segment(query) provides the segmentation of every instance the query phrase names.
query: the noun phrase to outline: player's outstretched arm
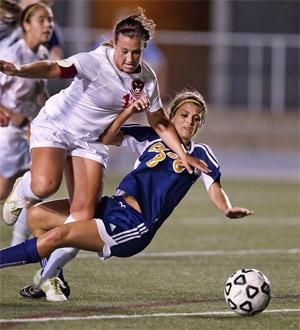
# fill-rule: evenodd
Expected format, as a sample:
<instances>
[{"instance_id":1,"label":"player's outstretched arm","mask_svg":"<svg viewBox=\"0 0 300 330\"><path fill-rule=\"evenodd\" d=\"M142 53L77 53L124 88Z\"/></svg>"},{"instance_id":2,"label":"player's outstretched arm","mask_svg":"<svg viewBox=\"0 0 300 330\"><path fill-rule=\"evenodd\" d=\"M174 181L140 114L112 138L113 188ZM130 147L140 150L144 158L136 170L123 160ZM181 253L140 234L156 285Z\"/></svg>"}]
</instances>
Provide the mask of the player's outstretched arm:
<instances>
[{"instance_id":1,"label":"player's outstretched arm","mask_svg":"<svg viewBox=\"0 0 300 330\"><path fill-rule=\"evenodd\" d=\"M50 79L59 78L61 75L61 71L59 66L56 62L50 61L39 61L19 66L9 62L0 59L0 71L7 75L12 76L16 76L26 78L33 78Z\"/></svg>"},{"instance_id":2,"label":"player's outstretched arm","mask_svg":"<svg viewBox=\"0 0 300 330\"><path fill-rule=\"evenodd\" d=\"M149 107L150 103L148 97L144 96L134 102L121 112L118 115L113 122L104 132L99 138L99 141L107 145L118 145L118 146L122 143L123 139L123 135L120 129L123 124L129 119L131 115L137 112L141 112L145 110Z\"/></svg>"},{"instance_id":3,"label":"player's outstretched arm","mask_svg":"<svg viewBox=\"0 0 300 330\"><path fill-rule=\"evenodd\" d=\"M254 212L242 207L232 207L231 203L227 195L218 182L215 182L210 186L209 191L209 196L212 201L217 208L221 210L226 217L233 219L241 218L254 214Z\"/></svg>"}]
</instances>

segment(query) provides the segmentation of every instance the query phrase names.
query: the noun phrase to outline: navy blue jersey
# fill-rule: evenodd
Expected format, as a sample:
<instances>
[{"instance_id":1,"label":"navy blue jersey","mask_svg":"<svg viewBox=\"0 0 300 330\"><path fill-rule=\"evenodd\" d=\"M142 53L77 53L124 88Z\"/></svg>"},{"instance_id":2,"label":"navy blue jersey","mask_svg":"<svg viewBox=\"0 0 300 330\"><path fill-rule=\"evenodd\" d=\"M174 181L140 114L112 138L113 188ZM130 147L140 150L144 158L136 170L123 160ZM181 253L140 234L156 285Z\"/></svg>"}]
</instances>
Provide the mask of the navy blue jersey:
<instances>
[{"instance_id":1,"label":"navy blue jersey","mask_svg":"<svg viewBox=\"0 0 300 330\"><path fill-rule=\"evenodd\" d=\"M147 126L133 125L126 125L121 128L124 135L124 140L121 146L126 146L138 152L140 155L133 170L122 180L117 189L116 195L120 195L124 193L135 197L141 209L142 215L148 229L156 231L172 212L198 178L201 178L205 185L207 190L213 182L219 181L221 175L219 165L209 146L202 144L191 143L188 153L197 158L205 161L208 165L212 172L208 174L203 173L195 168L193 174L189 174L185 168L180 165L179 158L173 151L168 148L152 128Z\"/></svg>"}]
</instances>

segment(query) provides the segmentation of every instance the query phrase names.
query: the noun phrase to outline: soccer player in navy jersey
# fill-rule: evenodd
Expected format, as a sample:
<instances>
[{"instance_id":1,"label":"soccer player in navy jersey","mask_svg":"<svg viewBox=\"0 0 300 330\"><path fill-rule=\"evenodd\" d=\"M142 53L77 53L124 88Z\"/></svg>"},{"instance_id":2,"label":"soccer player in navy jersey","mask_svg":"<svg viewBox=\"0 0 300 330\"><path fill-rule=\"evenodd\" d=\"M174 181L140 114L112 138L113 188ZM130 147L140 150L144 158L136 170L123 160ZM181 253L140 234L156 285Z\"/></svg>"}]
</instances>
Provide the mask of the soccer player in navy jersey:
<instances>
[{"instance_id":1,"label":"soccer player in navy jersey","mask_svg":"<svg viewBox=\"0 0 300 330\"><path fill-rule=\"evenodd\" d=\"M128 125L122 126L126 120L144 104L145 100L137 101L120 113L116 119L100 138L102 143L128 147L137 152L139 156L134 168L119 184L114 195L110 197L105 196L99 202L93 219L87 221L83 220L65 224L65 219L68 215L68 202L64 200L45 203L30 208L28 222L33 234L37 237L18 245L0 251L0 268L23 264L37 262L51 254L55 249L63 247L70 247L70 252L65 258L61 258L51 269L43 273L39 272L34 276L34 288L44 290L47 300L56 301L67 301L59 285L59 281L56 277L60 269L75 256L79 249L97 252L102 259L107 259L113 256L120 257L129 257L142 251L151 242L157 231L162 225L195 182L199 179L203 182L213 203L228 218L241 218L254 213L244 207L232 207L229 198L221 186L220 181L221 174L219 164L211 149L208 145L195 143L191 139L203 124L207 114L207 107L201 95L195 91L185 91L176 95L169 108L169 118L175 127L187 153L197 158L206 161L211 172L205 173L195 168L193 173L189 173L181 164L179 156L168 147L150 126ZM51 292L53 281L57 282L56 293Z\"/></svg>"}]
</instances>

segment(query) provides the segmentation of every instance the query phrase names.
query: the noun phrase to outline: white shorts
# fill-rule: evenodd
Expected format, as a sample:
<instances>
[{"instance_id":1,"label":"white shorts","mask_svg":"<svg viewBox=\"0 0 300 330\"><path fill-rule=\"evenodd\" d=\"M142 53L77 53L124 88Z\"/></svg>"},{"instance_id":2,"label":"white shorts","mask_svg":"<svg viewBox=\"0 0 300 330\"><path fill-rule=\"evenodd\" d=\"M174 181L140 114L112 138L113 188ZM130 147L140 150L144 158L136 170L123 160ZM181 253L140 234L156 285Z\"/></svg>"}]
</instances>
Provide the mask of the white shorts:
<instances>
[{"instance_id":1,"label":"white shorts","mask_svg":"<svg viewBox=\"0 0 300 330\"><path fill-rule=\"evenodd\" d=\"M111 257L111 247L117 244L109 235L102 220L100 219L94 219L96 222L99 234L103 242L105 243L103 248L101 252L100 250L98 253L99 258L103 260L107 259Z\"/></svg>"},{"instance_id":2,"label":"white shorts","mask_svg":"<svg viewBox=\"0 0 300 330\"><path fill-rule=\"evenodd\" d=\"M0 127L0 148L1 152L0 171L0 175L6 178L10 178L22 171L29 169L30 163L29 148L29 144L24 135L24 130L11 126L6 127Z\"/></svg>"},{"instance_id":3,"label":"white shorts","mask_svg":"<svg viewBox=\"0 0 300 330\"><path fill-rule=\"evenodd\" d=\"M77 136L62 129L55 124L45 113L41 112L33 121L31 124L30 150L33 148L46 147L60 148L66 150L68 156L74 156L91 159L102 164L106 169L108 160L108 147L96 140L88 137Z\"/></svg>"}]
</instances>

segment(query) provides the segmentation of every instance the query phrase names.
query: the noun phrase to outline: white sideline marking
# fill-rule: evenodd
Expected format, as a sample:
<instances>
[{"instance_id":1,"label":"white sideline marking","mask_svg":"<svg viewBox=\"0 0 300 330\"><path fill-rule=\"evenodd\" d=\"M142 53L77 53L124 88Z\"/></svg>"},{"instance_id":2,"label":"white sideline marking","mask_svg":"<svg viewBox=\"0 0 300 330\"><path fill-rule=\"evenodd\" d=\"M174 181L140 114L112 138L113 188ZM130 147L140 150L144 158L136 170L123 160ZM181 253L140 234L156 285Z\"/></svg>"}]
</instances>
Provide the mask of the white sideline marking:
<instances>
[{"instance_id":1,"label":"white sideline marking","mask_svg":"<svg viewBox=\"0 0 300 330\"><path fill-rule=\"evenodd\" d=\"M66 321L89 320L94 320L117 319L127 319L140 318L163 317L178 317L201 316L235 316L239 316L233 312L227 311L223 311L215 312L211 311L209 312L202 312L180 313L164 313L142 314L136 314L128 315L124 314L108 315L96 315L81 317L45 317L37 318L15 319L0 319L0 323L18 323L37 322L60 321ZM296 313L300 312L300 309L284 309L280 310L267 310L263 312L264 314L277 313Z\"/></svg>"},{"instance_id":2,"label":"white sideline marking","mask_svg":"<svg viewBox=\"0 0 300 330\"><path fill-rule=\"evenodd\" d=\"M169 225L186 225L209 226L216 226L232 224L236 224L246 226L266 226L270 225L275 226L296 226L300 225L300 217L259 217L255 215L254 216L241 219L235 219L231 220L227 219L222 216L218 217L201 217L203 216L195 217L189 217L177 218L172 221L166 223Z\"/></svg>"},{"instance_id":3,"label":"white sideline marking","mask_svg":"<svg viewBox=\"0 0 300 330\"><path fill-rule=\"evenodd\" d=\"M251 255L265 254L269 255L276 254L300 254L300 248L294 248L292 249L260 249L238 250L221 250L187 251L182 251L162 252L158 252L140 253L137 255L133 256L133 258L137 258L142 257L142 258L161 257L175 257L198 256L218 256ZM98 255L93 252L81 251L79 255L75 258L90 258Z\"/></svg>"}]
</instances>

